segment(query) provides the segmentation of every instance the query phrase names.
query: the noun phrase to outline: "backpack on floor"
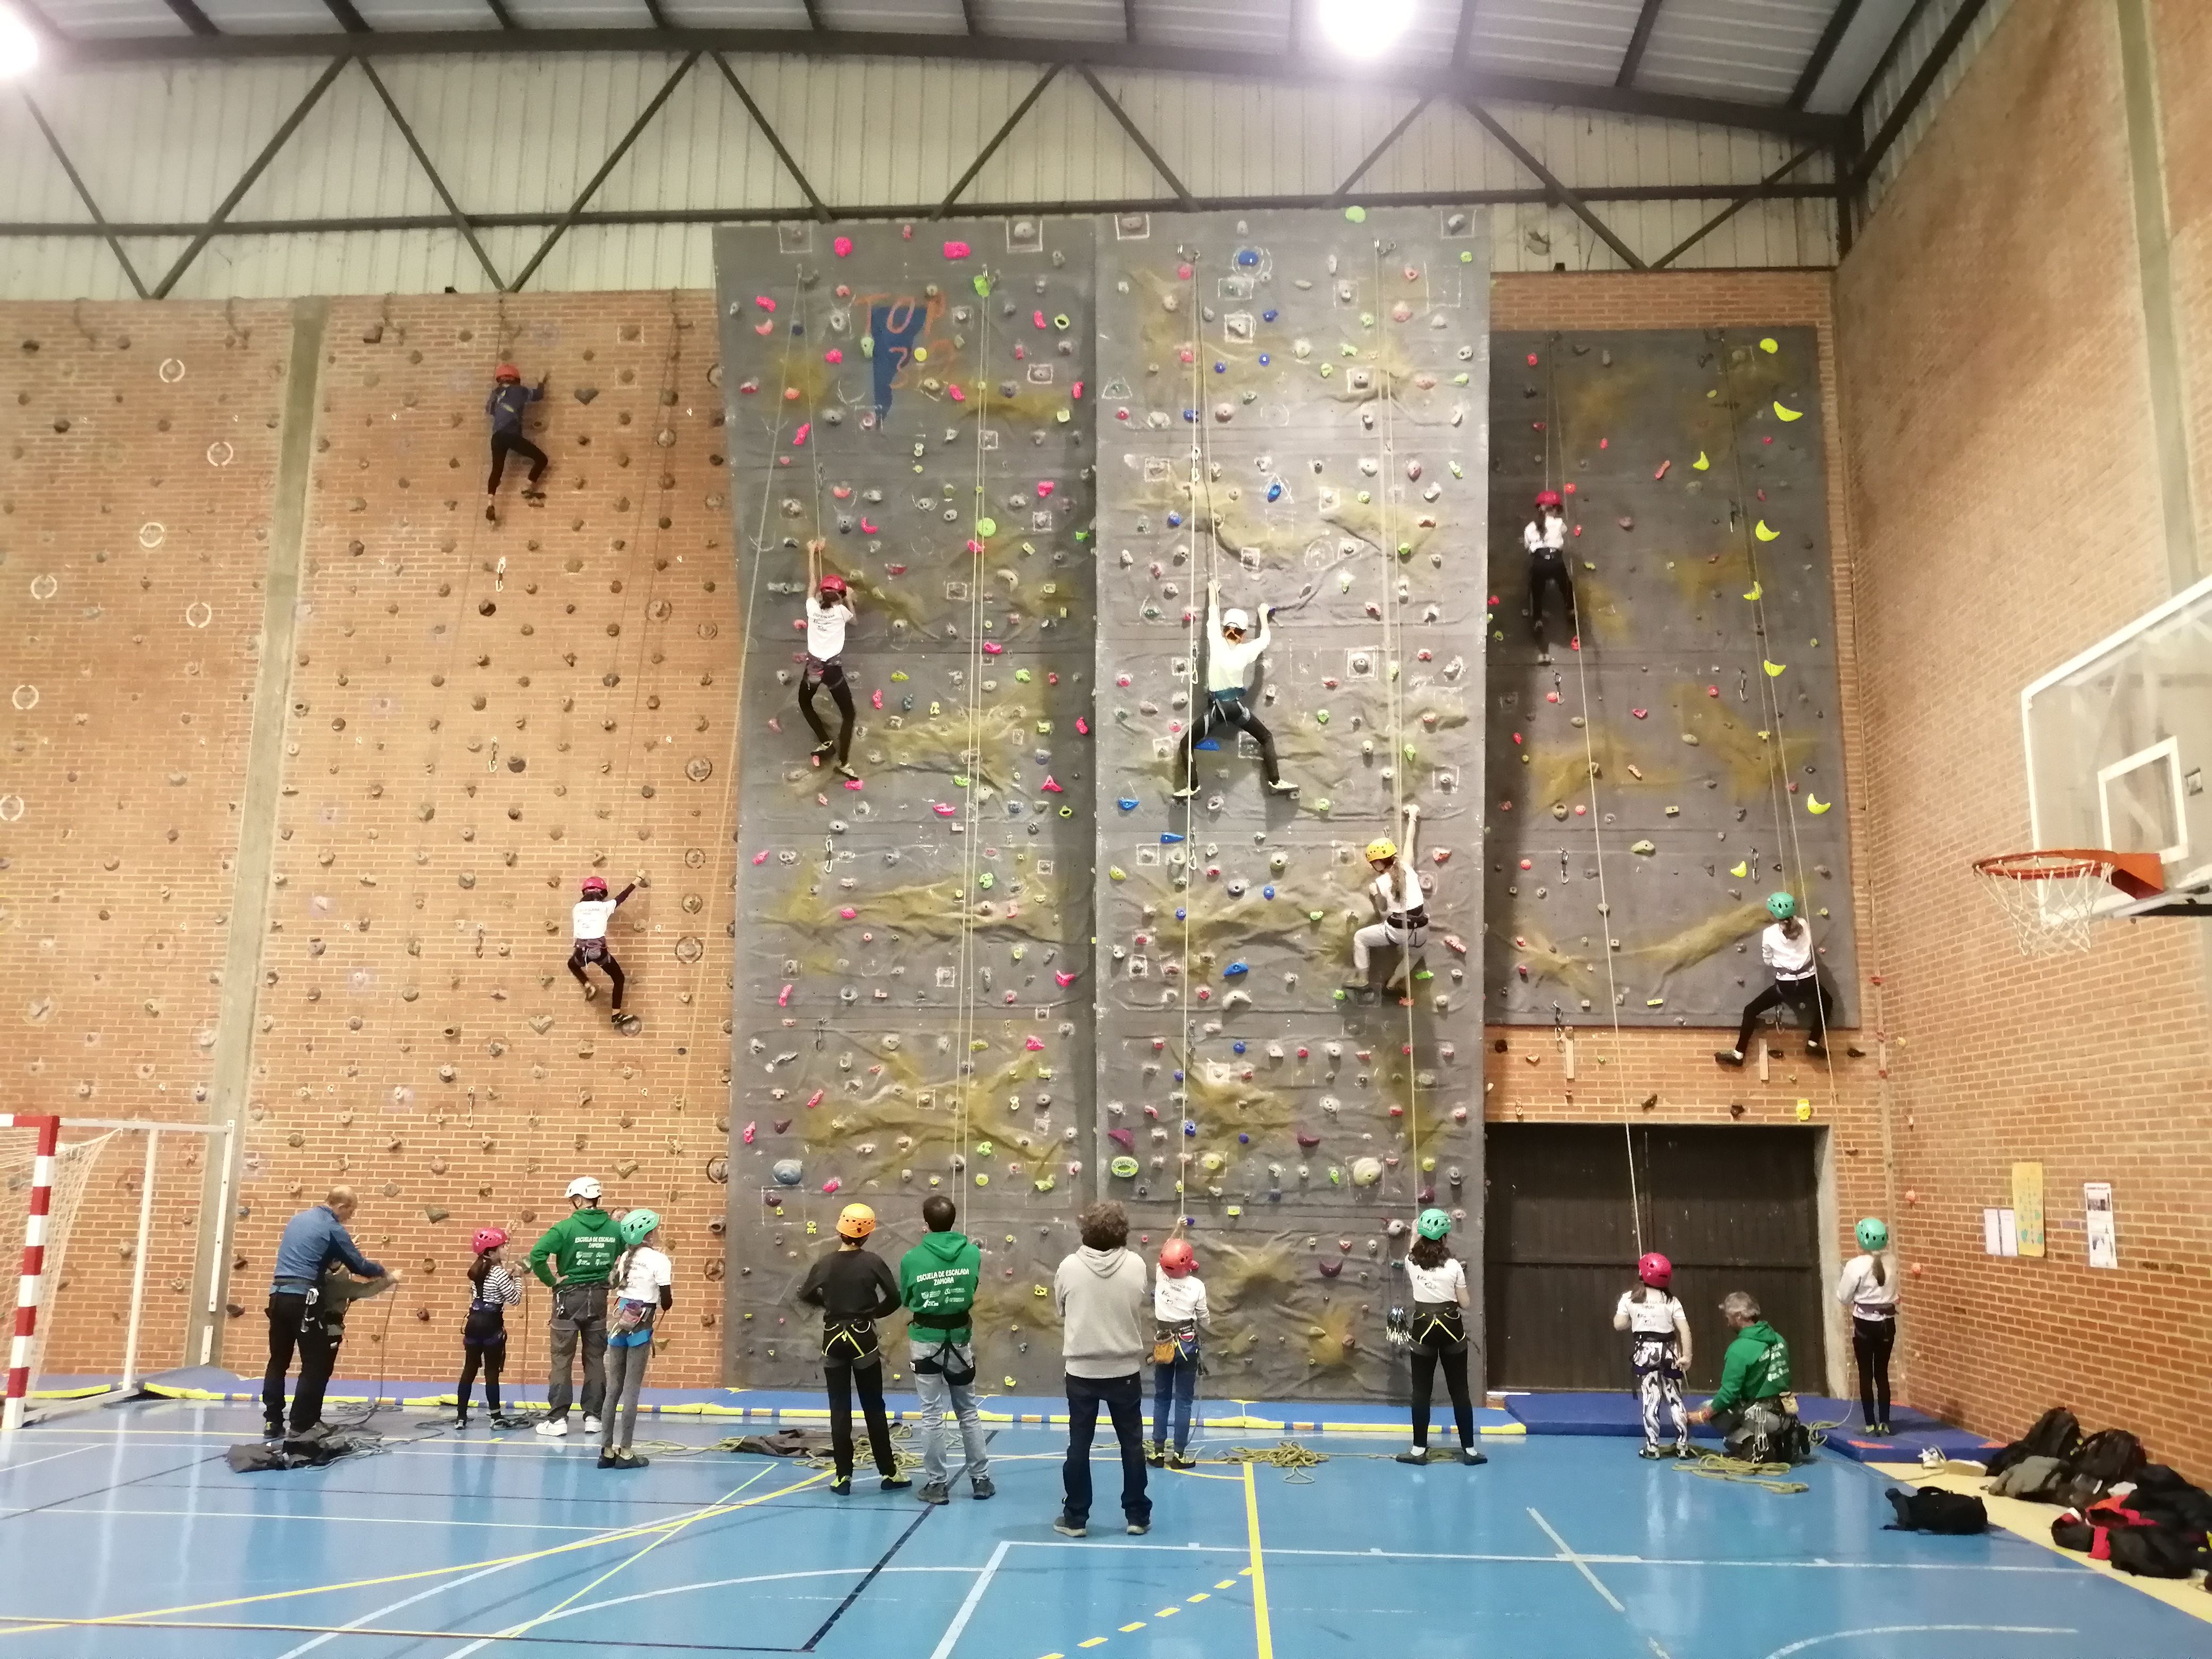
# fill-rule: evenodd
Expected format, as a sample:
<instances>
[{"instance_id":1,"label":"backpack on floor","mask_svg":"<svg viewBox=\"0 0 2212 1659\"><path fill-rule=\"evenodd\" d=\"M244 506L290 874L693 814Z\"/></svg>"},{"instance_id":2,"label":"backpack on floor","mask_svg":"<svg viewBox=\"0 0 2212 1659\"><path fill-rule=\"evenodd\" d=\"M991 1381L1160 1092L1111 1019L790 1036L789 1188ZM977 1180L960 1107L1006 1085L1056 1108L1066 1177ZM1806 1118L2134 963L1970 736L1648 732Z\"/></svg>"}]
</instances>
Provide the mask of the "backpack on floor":
<instances>
[{"instance_id":1,"label":"backpack on floor","mask_svg":"<svg viewBox=\"0 0 2212 1659\"><path fill-rule=\"evenodd\" d=\"M1892 1487L1885 1493L1897 1514L1896 1529L1950 1534L1981 1534L1988 1528L1986 1508L1979 1498L1933 1486L1923 1486L1913 1492Z\"/></svg>"},{"instance_id":2,"label":"backpack on floor","mask_svg":"<svg viewBox=\"0 0 2212 1659\"><path fill-rule=\"evenodd\" d=\"M2045 1411L2023 1437L1994 1454L1984 1465L1990 1474L1996 1474L2027 1456L2039 1455L2069 1461L2082 1445L2077 1418L2064 1407L2054 1407Z\"/></svg>"},{"instance_id":3,"label":"backpack on floor","mask_svg":"<svg viewBox=\"0 0 2212 1659\"><path fill-rule=\"evenodd\" d=\"M2132 1480L2147 1462L2139 1438L2125 1430L2110 1427L2087 1438L2069 1462L2069 1472L2077 1476L2095 1480L2106 1486Z\"/></svg>"},{"instance_id":4,"label":"backpack on floor","mask_svg":"<svg viewBox=\"0 0 2212 1659\"><path fill-rule=\"evenodd\" d=\"M2112 1528L2108 1537L2109 1559L2114 1568L2134 1575L2171 1579L2187 1579L2205 1559L2206 1552L2197 1547L2185 1535L2163 1526L2150 1525Z\"/></svg>"}]
</instances>

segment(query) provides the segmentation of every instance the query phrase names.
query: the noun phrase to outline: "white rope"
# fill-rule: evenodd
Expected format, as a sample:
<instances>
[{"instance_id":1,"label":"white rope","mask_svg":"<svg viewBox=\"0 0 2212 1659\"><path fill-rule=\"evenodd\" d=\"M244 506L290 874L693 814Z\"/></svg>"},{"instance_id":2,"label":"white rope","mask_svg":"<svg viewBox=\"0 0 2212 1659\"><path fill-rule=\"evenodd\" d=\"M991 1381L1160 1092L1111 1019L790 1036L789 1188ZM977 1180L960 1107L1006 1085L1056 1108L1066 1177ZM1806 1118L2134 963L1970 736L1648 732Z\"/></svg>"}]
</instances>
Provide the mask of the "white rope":
<instances>
[{"instance_id":1,"label":"white rope","mask_svg":"<svg viewBox=\"0 0 2212 1659\"><path fill-rule=\"evenodd\" d=\"M961 939L957 967L960 994L955 1061L955 1173L963 1189L973 1185L968 1168L976 1072L971 1059L979 1024L976 1000L979 951L975 936L975 888L980 855L982 756L981 702L983 665L982 630L986 551L969 554L967 692L968 738L964 753L957 758L965 779L961 823L966 844L963 853L961 888L957 898L961 915ZM977 525L987 515L985 445L990 406L989 356L990 306L978 305L977 400L972 496L968 507L966 543L985 544Z\"/></svg>"}]
</instances>

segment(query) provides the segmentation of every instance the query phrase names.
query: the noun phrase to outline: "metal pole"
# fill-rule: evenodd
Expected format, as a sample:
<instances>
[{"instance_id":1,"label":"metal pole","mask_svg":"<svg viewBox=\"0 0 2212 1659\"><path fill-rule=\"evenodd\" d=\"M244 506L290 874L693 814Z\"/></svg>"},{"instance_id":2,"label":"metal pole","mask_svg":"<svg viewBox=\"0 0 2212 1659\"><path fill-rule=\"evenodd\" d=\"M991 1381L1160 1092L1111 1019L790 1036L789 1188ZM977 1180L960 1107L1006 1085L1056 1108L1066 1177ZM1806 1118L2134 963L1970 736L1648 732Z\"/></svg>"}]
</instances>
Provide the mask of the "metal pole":
<instances>
[{"instance_id":1,"label":"metal pole","mask_svg":"<svg viewBox=\"0 0 2212 1659\"><path fill-rule=\"evenodd\" d=\"M157 1169L159 1128L149 1129L142 1178L142 1190L134 1258L131 1295L121 1388L127 1394L138 1385L137 1360L143 1316L152 1203Z\"/></svg>"},{"instance_id":2,"label":"metal pole","mask_svg":"<svg viewBox=\"0 0 2212 1659\"><path fill-rule=\"evenodd\" d=\"M23 1425L40 1297L43 1285L44 1260L60 1123L58 1117L10 1116L0 1119L0 1125L36 1128L38 1137L20 1274L4 1407L0 1409L0 1450L3 1450Z\"/></svg>"},{"instance_id":3,"label":"metal pole","mask_svg":"<svg viewBox=\"0 0 2212 1659\"><path fill-rule=\"evenodd\" d=\"M224 1276L228 1224L230 1217L236 1121L226 1121L222 1145L222 1161L213 1249L210 1256L210 1267L205 1323L203 1328L199 1364L212 1364L216 1334L221 1324L220 1290Z\"/></svg>"}]
</instances>

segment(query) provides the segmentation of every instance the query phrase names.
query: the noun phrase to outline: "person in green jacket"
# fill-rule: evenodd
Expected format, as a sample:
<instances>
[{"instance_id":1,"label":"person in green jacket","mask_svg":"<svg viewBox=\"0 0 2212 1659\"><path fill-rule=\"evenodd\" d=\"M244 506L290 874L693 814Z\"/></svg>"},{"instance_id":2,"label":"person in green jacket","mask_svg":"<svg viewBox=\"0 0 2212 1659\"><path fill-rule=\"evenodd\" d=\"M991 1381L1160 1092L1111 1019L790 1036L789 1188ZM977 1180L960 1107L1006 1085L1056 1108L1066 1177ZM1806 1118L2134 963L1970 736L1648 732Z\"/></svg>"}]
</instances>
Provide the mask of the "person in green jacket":
<instances>
[{"instance_id":1,"label":"person in green jacket","mask_svg":"<svg viewBox=\"0 0 2212 1659\"><path fill-rule=\"evenodd\" d=\"M1688 1415L1691 1424L1719 1422L1725 1431L1725 1454L1757 1463L1796 1462L1803 1443L1791 1382L1791 1362L1786 1340L1764 1320L1758 1302L1747 1292L1735 1291L1723 1298L1719 1308L1735 1334L1725 1352L1722 1386L1705 1407Z\"/></svg>"},{"instance_id":2,"label":"person in green jacket","mask_svg":"<svg viewBox=\"0 0 2212 1659\"><path fill-rule=\"evenodd\" d=\"M947 1406L957 1419L973 1494L980 1500L994 1495L973 1387L975 1376L971 1312L981 1276L978 1245L952 1227L957 1212L951 1198L933 1194L921 1206L927 1233L900 1261L900 1297L911 1314L908 1336L921 1418L925 1476L918 1498L927 1504L950 1501L946 1464Z\"/></svg>"},{"instance_id":3,"label":"person in green jacket","mask_svg":"<svg viewBox=\"0 0 2212 1659\"><path fill-rule=\"evenodd\" d=\"M615 1219L599 1206L602 1188L597 1178L581 1176L567 1188L573 1212L542 1235L529 1252L529 1266L538 1279L554 1291L549 1342L548 1419L538 1425L537 1433L550 1437L566 1437L571 1399L573 1364L580 1342L583 1356L583 1425L586 1434L599 1432L605 1389L608 1279L623 1245Z\"/></svg>"}]
</instances>

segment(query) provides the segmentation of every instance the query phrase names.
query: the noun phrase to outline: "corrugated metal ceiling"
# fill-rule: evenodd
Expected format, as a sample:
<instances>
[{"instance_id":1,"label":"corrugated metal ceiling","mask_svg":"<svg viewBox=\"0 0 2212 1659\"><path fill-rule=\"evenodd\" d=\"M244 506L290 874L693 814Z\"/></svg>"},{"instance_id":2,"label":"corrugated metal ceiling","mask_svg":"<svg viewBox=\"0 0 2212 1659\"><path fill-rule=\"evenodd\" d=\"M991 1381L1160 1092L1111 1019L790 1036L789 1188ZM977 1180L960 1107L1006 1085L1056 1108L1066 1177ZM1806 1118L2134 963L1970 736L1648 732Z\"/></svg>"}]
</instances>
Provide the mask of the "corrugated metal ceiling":
<instances>
[{"instance_id":1,"label":"corrugated metal ceiling","mask_svg":"<svg viewBox=\"0 0 2212 1659\"><path fill-rule=\"evenodd\" d=\"M1849 0L1657 0L1635 86L1763 106L1788 100L1829 24ZM1464 27L1468 67L1597 86L1615 82L1646 0L1415 0L1415 18L1395 57L1431 66L1451 63ZM1293 0L974 0L978 29L989 35L1060 40L1127 41L1158 47L1323 56L1329 50L1311 25L1310 0L1297 0L1302 27L1293 27ZM1908 10L1910 0L1861 0L1806 106L1818 113L1850 108L1869 70ZM814 0L823 27L841 32L961 35L968 27L961 0ZM184 34L188 27L165 0L46 0L42 9L61 33L92 40ZM653 23L644 0L501 0L521 52L532 29L647 28ZM223 33L337 33L343 27L325 0L197 0L200 9ZM486 0L353 0L353 9L375 31L495 30L499 25ZM673 27L808 29L806 0L658 0L660 14Z\"/></svg>"}]
</instances>

